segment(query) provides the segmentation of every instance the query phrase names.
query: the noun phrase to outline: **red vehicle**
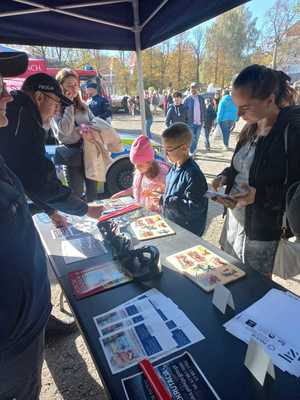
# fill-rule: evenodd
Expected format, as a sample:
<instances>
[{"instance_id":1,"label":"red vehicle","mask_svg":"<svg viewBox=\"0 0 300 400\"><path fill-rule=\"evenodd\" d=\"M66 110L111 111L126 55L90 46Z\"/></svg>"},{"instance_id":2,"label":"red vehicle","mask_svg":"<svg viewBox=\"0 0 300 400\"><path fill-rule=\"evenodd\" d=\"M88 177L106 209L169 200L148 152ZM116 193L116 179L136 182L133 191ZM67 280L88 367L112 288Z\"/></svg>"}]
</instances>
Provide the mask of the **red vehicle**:
<instances>
[{"instance_id":1,"label":"red vehicle","mask_svg":"<svg viewBox=\"0 0 300 400\"><path fill-rule=\"evenodd\" d=\"M55 77L60 68L47 67L47 60L43 59L29 57L29 61L27 71L23 74L17 77L13 78L5 79L6 84L9 91L12 90L20 89L25 79L29 76L39 72L48 74ZM76 71L79 76L81 84L87 82L85 81L91 80L96 78L97 74L96 70L90 70L76 69Z\"/></svg>"}]
</instances>

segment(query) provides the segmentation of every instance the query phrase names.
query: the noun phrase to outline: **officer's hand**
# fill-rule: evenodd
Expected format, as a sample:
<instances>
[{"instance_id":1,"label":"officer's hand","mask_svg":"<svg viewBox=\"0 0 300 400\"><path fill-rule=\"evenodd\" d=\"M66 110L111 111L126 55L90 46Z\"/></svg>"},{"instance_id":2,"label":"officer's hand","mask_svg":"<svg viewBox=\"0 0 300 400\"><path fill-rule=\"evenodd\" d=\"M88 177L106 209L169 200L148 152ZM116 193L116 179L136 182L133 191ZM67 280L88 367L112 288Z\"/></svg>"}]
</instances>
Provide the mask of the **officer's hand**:
<instances>
[{"instance_id":1,"label":"officer's hand","mask_svg":"<svg viewBox=\"0 0 300 400\"><path fill-rule=\"evenodd\" d=\"M96 218L95 219L99 218L101 214L104 210L104 207L99 205L88 205L88 210L86 215L92 218Z\"/></svg>"},{"instance_id":2,"label":"officer's hand","mask_svg":"<svg viewBox=\"0 0 300 400\"><path fill-rule=\"evenodd\" d=\"M66 228L68 224L66 217L60 214L56 211L54 213L50 215L50 219L51 219L53 224L54 224L56 228Z\"/></svg>"}]
</instances>

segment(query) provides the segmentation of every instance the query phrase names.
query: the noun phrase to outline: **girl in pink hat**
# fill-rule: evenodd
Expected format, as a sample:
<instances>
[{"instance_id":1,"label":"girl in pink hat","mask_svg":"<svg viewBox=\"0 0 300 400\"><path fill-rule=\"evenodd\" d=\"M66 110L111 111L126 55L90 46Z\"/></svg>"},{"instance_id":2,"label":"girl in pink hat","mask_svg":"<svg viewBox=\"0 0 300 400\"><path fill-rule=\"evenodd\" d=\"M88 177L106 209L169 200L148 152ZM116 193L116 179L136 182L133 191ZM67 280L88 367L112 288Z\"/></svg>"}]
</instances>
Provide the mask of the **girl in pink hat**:
<instances>
[{"instance_id":1,"label":"girl in pink hat","mask_svg":"<svg viewBox=\"0 0 300 400\"><path fill-rule=\"evenodd\" d=\"M154 151L147 137L142 135L133 142L130 152L130 161L135 167L133 182L133 186L130 188L117 193L112 196L113 199L125 196L131 196L135 199L137 203L150 210L159 212L160 210L159 202L160 196L164 193L165 185L165 178L169 170L167 163L156 161Z\"/></svg>"}]
</instances>

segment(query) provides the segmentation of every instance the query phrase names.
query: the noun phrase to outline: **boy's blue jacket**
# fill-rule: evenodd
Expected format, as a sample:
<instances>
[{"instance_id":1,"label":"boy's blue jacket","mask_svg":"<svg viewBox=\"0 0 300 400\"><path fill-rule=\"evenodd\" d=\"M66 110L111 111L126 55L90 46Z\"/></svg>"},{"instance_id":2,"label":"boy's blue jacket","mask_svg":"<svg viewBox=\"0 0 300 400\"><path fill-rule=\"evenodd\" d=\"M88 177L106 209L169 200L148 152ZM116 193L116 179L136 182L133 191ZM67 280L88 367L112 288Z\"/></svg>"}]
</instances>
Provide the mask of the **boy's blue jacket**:
<instances>
[{"instance_id":1,"label":"boy's blue jacket","mask_svg":"<svg viewBox=\"0 0 300 400\"><path fill-rule=\"evenodd\" d=\"M227 95L223 96L220 102L218 107L217 118L217 123L219 124L224 121L237 121L238 119L237 108L234 103L231 96L230 95Z\"/></svg>"},{"instance_id":2,"label":"boy's blue jacket","mask_svg":"<svg viewBox=\"0 0 300 400\"><path fill-rule=\"evenodd\" d=\"M184 164L179 167L173 166L170 170L166 178L166 187L164 195L162 197L162 203L163 215L174 222L197 235L201 236L205 230L207 215L208 203L208 199L203 197L207 190L208 189L206 180L202 172L199 167L193 159L189 158Z\"/></svg>"}]
</instances>

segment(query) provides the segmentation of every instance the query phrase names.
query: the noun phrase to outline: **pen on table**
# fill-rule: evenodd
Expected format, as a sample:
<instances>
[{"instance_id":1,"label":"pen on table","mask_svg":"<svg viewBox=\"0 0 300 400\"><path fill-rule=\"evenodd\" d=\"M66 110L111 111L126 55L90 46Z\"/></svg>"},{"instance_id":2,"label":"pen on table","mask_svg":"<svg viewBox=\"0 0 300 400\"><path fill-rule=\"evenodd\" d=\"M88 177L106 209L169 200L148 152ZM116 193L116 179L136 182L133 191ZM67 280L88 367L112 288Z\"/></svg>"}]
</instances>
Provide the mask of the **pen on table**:
<instances>
[{"instance_id":1,"label":"pen on table","mask_svg":"<svg viewBox=\"0 0 300 400\"><path fill-rule=\"evenodd\" d=\"M159 376L155 370L153 366L148 359L143 359L139 364L139 365L142 370L154 393L157 398L157 400L172 400L172 396L170 394L163 384Z\"/></svg>"}]
</instances>

